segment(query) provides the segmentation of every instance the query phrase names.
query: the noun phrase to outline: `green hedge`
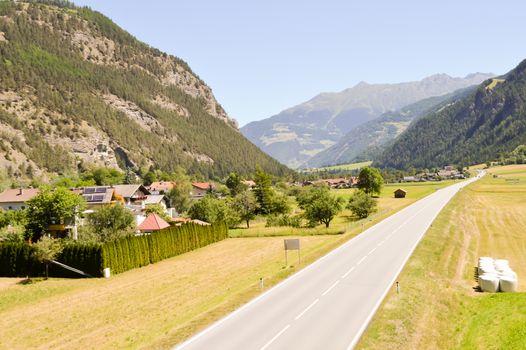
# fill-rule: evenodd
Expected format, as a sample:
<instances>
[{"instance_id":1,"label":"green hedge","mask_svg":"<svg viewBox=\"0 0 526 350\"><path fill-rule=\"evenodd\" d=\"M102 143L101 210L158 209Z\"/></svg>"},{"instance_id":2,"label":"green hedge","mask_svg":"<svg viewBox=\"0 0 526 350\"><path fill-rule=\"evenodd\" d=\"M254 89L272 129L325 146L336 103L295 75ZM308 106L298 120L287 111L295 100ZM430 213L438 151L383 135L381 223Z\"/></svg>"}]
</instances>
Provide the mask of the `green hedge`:
<instances>
[{"instance_id":1,"label":"green hedge","mask_svg":"<svg viewBox=\"0 0 526 350\"><path fill-rule=\"evenodd\" d=\"M87 244L73 243L67 244L61 254L57 257L57 261L85 272L95 277L101 277L103 269L107 267L111 269L112 274L120 273L135 268L143 266L193 250L227 238L228 230L224 223L205 226L190 223L181 226L168 228L148 235L138 236L131 236L102 244ZM42 276L44 272L44 265L38 263L31 257L34 247L23 243L2 243L0 247L0 276L9 277ZM51 264L49 272L51 277L80 277L79 275L55 265Z\"/></svg>"},{"instance_id":2,"label":"green hedge","mask_svg":"<svg viewBox=\"0 0 526 350\"><path fill-rule=\"evenodd\" d=\"M227 238L228 234L228 229L224 223L220 223L208 226L204 226L192 223L190 223L176 227L171 227L148 235L127 237L104 244L102 248L102 259L104 267L109 267L112 273L120 273L135 268L143 266L163 260L210 244Z\"/></svg>"},{"instance_id":3,"label":"green hedge","mask_svg":"<svg viewBox=\"0 0 526 350\"><path fill-rule=\"evenodd\" d=\"M35 261L31 256L35 248L29 245L21 243L4 243L0 245L0 276L5 277L20 277L40 275L43 271L43 266Z\"/></svg>"}]
</instances>

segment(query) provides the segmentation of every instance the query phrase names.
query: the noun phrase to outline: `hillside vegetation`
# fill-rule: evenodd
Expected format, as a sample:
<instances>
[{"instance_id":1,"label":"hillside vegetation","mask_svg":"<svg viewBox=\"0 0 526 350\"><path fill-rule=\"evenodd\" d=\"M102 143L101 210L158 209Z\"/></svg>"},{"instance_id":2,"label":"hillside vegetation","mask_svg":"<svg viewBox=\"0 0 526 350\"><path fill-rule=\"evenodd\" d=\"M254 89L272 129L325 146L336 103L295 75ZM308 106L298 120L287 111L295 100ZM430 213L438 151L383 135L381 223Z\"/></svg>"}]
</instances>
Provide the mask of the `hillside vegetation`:
<instances>
[{"instance_id":1,"label":"hillside vegetation","mask_svg":"<svg viewBox=\"0 0 526 350\"><path fill-rule=\"evenodd\" d=\"M465 165L482 163L496 159L502 154L508 153L520 145L526 143L526 61L524 61L501 79L494 79L479 86L477 90L463 99L448 107L430 114L411 125L380 157L374 165L401 169L410 167L421 168L439 167L449 164Z\"/></svg>"},{"instance_id":2,"label":"hillside vegetation","mask_svg":"<svg viewBox=\"0 0 526 350\"><path fill-rule=\"evenodd\" d=\"M407 129L410 124L419 118L429 113L440 109L453 103L459 99L466 96L470 91L474 91L472 86L449 94L427 98L402 108L396 111L390 111L383 114L378 118L361 125L353 129L345 135L334 145L310 158L303 166L307 168L364 161L374 159L404 131Z\"/></svg>"},{"instance_id":3,"label":"hillside vegetation","mask_svg":"<svg viewBox=\"0 0 526 350\"><path fill-rule=\"evenodd\" d=\"M338 92L322 93L303 103L285 110L276 115L263 120L252 122L241 128L241 132L264 151L283 163L295 168L300 166L317 154L338 142L344 135L360 125L377 118L386 112L398 110L403 107L424 99L434 96L441 96L469 86L476 85L493 76L492 74L474 73L462 78L456 78L443 74L436 74L418 81L400 83L396 84L370 84L362 82L351 88Z\"/></svg>"},{"instance_id":4,"label":"hillside vegetation","mask_svg":"<svg viewBox=\"0 0 526 350\"><path fill-rule=\"evenodd\" d=\"M78 8L65 1L14 2L0 1L0 164L12 176L72 171L93 164L104 166L136 169L143 167L172 171L179 166L204 177L223 176L234 170L242 174L253 172L256 164L260 164L265 170L274 174L288 173L286 168L260 151L240 134L235 121L229 118L208 87L189 67L185 62L138 41L103 15L87 8Z\"/></svg>"}]
</instances>

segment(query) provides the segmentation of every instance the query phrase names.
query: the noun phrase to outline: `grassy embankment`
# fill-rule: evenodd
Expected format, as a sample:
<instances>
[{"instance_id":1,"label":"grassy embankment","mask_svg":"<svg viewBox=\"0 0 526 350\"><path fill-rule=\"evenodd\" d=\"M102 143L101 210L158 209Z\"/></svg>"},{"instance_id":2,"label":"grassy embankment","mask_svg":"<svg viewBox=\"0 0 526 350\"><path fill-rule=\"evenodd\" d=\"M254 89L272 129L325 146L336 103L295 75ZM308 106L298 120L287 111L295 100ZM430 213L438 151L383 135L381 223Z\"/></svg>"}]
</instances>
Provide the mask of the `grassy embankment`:
<instances>
[{"instance_id":1,"label":"grassy embankment","mask_svg":"<svg viewBox=\"0 0 526 350\"><path fill-rule=\"evenodd\" d=\"M526 245L526 165L491 168L484 179L462 190L439 216L427 233L400 276L401 293L397 294L393 291L389 294L359 344L359 349L526 349ZM518 273L520 294L490 294L477 292L474 271L479 256L490 256L508 259L512 268Z\"/></svg>"},{"instance_id":2,"label":"grassy embankment","mask_svg":"<svg viewBox=\"0 0 526 350\"><path fill-rule=\"evenodd\" d=\"M350 223L347 217L351 213L345 212L335 219L334 225L349 229L345 234L301 237L302 251L302 264L285 268L284 263L282 237L272 237L231 239L152 265L126 272L108 279L81 279L77 280L53 279L27 285L16 284L17 279L0 279L0 349L52 348L57 349L169 348L249 300L260 292L259 278L264 276L266 289L275 284L361 232L361 222ZM448 182L403 185L409 192L408 199L391 199L395 185L386 186L380 199L380 211L372 219L364 222L365 228L440 187L447 186ZM337 190L338 195L348 197L353 190ZM261 222L245 232L261 230ZM306 235L299 230L293 234ZM292 253L290 261L295 264Z\"/></svg>"}]
</instances>

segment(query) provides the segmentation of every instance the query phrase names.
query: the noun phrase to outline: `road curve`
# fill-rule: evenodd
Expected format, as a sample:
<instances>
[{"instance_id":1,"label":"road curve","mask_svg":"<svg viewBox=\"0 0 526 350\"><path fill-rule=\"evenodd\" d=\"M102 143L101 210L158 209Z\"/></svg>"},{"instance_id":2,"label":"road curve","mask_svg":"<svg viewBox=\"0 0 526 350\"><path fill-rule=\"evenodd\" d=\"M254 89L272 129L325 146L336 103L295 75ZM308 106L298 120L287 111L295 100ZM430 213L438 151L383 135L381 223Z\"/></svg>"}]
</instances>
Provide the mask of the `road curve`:
<instances>
[{"instance_id":1,"label":"road curve","mask_svg":"<svg viewBox=\"0 0 526 350\"><path fill-rule=\"evenodd\" d=\"M482 171L478 176L436 191L368 229L359 235L328 254L183 343L173 349L231 350L314 349L350 349L354 347L415 248L437 215L455 194L464 187L483 176Z\"/></svg>"}]
</instances>

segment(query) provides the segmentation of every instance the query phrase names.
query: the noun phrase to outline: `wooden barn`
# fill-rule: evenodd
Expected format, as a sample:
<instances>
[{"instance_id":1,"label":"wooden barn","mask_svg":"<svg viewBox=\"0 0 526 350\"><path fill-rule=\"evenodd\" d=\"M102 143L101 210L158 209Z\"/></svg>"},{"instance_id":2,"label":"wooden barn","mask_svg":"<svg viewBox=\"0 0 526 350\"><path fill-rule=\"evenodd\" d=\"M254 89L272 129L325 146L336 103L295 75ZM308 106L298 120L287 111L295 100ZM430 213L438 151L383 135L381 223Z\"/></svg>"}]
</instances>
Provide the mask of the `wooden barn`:
<instances>
[{"instance_id":1,"label":"wooden barn","mask_svg":"<svg viewBox=\"0 0 526 350\"><path fill-rule=\"evenodd\" d=\"M403 189L399 188L398 189L394 191L394 197L397 198L404 198L406 197L407 191Z\"/></svg>"}]
</instances>

